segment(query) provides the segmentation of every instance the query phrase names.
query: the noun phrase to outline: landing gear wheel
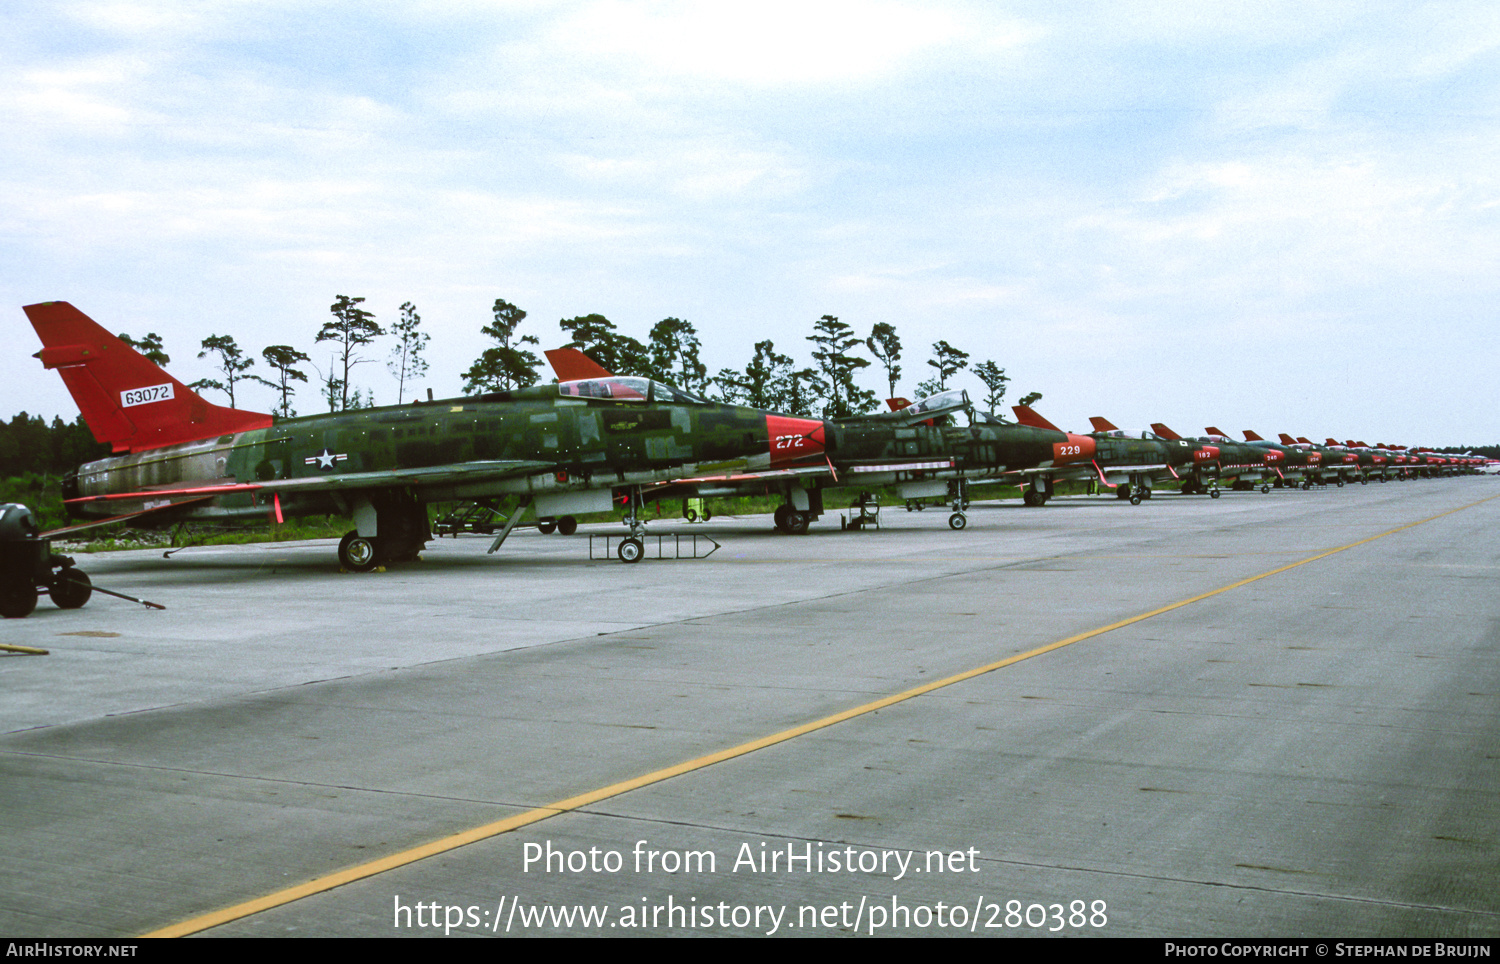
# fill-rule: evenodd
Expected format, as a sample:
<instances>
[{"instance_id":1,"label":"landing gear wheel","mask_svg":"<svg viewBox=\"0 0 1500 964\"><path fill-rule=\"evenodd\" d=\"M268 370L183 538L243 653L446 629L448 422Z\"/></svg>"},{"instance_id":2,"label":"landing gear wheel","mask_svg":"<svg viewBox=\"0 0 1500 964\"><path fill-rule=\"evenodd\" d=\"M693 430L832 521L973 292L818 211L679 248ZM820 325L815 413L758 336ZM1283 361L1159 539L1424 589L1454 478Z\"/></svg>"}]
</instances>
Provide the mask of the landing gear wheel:
<instances>
[{"instance_id":1,"label":"landing gear wheel","mask_svg":"<svg viewBox=\"0 0 1500 964\"><path fill-rule=\"evenodd\" d=\"M684 515L686 521L690 523L696 522L698 518L697 512L694 509L688 508Z\"/></svg>"},{"instance_id":2,"label":"landing gear wheel","mask_svg":"<svg viewBox=\"0 0 1500 964\"><path fill-rule=\"evenodd\" d=\"M617 554L620 561L626 563L638 563L643 557L645 551L642 543L638 538L631 537L622 541L618 547Z\"/></svg>"},{"instance_id":3,"label":"landing gear wheel","mask_svg":"<svg viewBox=\"0 0 1500 964\"><path fill-rule=\"evenodd\" d=\"M706 522L710 521L712 517L711 509L705 506L702 513L702 520Z\"/></svg>"},{"instance_id":4,"label":"landing gear wheel","mask_svg":"<svg viewBox=\"0 0 1500 964\"><path fill-rule=\"evenodd\" d=\"M1263 484L1260 488L1261 494L1268 494L1271 490L1271 486L1267 484Z\"/></svg>"},{"instance_id":5,"label":"landing gear wheel","mask_svg":"<svg viewBox=\"0 0 1500 964\"><path fill-rule=\"evenodd\" d=\"M1139 492L1131 492L1129 496L1129 501L1131 505L1136 506L1140 505L1142 501L1142 497Z\"/></svg>"},{"instance_id":6,"label":"landing gear wheel","mask_svg":"<svg viewBox=\"0 0 1500 964\"><path fill-rule=\"evenodd\" d=\"M788 524L788 519L791 509L789 505L784 504L777 507L773 515L773 521L776 529L785 533L789 533Z\"/></svg>"},{"instance_id":7,"label":"landing gear wheel","mask_svg":"<svg viewBox=\"0 0 1500 964\"><path fill-rule=\"evenodd\" d=\"M1214 487L1209 489L1208 493L1211 498L1216 499L1220 498L1220 491L1218 487Z\"/></svg>"},{"instance_id":8,"label":"landing gear wheel","mask_svg":"<svg viewBox=\"0 0 1500 964\"><path fill-rule=\"evenodd\" d=\"M805 534L808 530L811 520L808 514L800 511L793 510L788 513L785 532L795 535Z\"/></svg>"},{"instance_id":9,"label":"landing gear wheel","mask_svg":"<svg viewBox=\"0 0 1500 964\"><path fill-rule=\"evenodd\" d=\"M63 609L77 609L85 605L91 597L92 590L91 581L87 575L78 569L66 568L59 571L49 585L49 593L54 604Z\"/></svg>"},{"instance_id":10,"label":"landing gear wheel","mask_svg":"<svg viewBox=\"0 0 1500 964\"><path fill-rule=\"evenodd\" d=\"M576 532L578 523L574 516L566 515L557 520L557 531L560 535L567 536L571 536Z\"/></svg>"},{"instance_id":11,"label":"landing gear wheel","mask_svg":"<svg viewBox=\"0 0 1500 964\"><path fill-rule=\"evenodd\" d=\"M1341 488L1345 486L1344 480L1340 479L1336 483L1336 487Z\"/></svg>"},{"instance_id":12,"label":"landing gear wheel","mask_svg":"<svg viewBox=\"0 0 1500 964\"><path fill-rule=\"evenodd\" d=\"M340 563L346 569L352 572L369 572L374 570L379 562L376 538L360 536L357 530L352 530L342 538L338 551Z\"/></svg>"},{"instance_id":13,"label":"landing gear wheel","mask_svg":"<svg viewBox=\"0 0 1500 964\"><path fill-rule=\"evenodd\" d=\"M0 615L7 619L16 618L23 618L31 614L36 607L38 596L35 586L24 580L6 585L0 585Z\"/></svg>"},{"instance_id":14,"label":"landing gear wheel","mask_svg":"<svg viewBox=\"0 0 1500 964\"><path fill-rule=\"evenodd\" d=\"M1116 487L1115 492L1117 499L1128 499L1132 498L1132 487L1128 484L1122 484Z\"/></svg>"},{"instance_id":15,"label":"landing gear wheel","mask_svg":"<svg viewBox=\"0 0 1500 964\"><path fill-rule=\"evenodd\" d=\"M1023 492L1023 504L1030 507L1040 507L1045 501L1035 489L1029 488Z\"/></svg>"},{"instance_id":16,"label":"landing gear wheel","mask_svg":"<svg viewBox=\"0 0 1500 964\"><path fill-rule=\"evenodd\" d=\"M546 521L538 522L538 529L543 534L551 534L557 527L557 522L554 520L550 520Z\"/></svg>"},{"instance_id":17,"label":"landing gear wheel","mask_svg":"<svg viewBox=\"0 0 1500 964\"><path fill-rule=\"evenodd\" d=\"M956 512L951 514L948 520L949 527L954 530L962 530L967 526L966 517L961 513Z\"/></svg>"}]
</instances>

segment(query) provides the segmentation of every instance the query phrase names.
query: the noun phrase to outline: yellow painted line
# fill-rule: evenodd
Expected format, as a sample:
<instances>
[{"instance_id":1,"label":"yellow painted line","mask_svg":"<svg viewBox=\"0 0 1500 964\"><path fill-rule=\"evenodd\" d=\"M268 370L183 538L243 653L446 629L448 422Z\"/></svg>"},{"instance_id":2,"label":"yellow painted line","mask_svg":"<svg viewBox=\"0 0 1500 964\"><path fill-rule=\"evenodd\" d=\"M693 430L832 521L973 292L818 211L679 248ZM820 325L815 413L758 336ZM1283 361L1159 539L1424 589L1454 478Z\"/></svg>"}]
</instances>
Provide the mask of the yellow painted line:
<instances>
[{"instance_id":1,"label":"yellow painted line","mask_svg":"<svg viewBox=\"0 0 1500 964\"><path fill-rule=\"evenodd\" d=\"M560 815L635 790L745 755L871 713L914 698L1214 597L1269 577L1464 510L1494 499L1496 495L1344 545L1202 594L870 702L771 735L586 792L365 863L331 873L281 890L141 935L145 938L186 936L280 906Z\"/></svg>"}]
</instances>

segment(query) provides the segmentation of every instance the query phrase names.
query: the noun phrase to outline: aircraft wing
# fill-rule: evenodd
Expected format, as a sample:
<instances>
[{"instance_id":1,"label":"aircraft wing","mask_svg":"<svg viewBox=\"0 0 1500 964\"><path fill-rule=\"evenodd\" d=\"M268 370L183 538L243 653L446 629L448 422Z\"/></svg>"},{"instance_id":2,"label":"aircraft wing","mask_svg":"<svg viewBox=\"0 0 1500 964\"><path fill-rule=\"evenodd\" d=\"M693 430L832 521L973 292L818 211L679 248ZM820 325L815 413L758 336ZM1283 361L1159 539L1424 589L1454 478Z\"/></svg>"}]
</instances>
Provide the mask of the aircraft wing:
<instances>
[{"instance_id":1,"label":"aircraft wing","mask_svg":"<svg viewBox=\"0 0 1500 964\"><path fill-rule=\"evenodd\" d=\"M194 504L209 500L212 496L205 495L174 502L169 501L136 511L96 520L71 525L41 533L45 537L52 537L70 534L102 526L120 523L148 515L161 513L166 510Z\"/></svg>"},{"instance_id":2,"label":"aircraft wing","mask_svg":"<svg viewBox=\"0 0 1500 964\"><path fill-rule=\"evenodd\" d=\"M361 489L392 486L438 484L452 482L472 482L498 480L556 469L555 463L523 460L486 460L421 467L363 472L340 472L252 483L250 487L270 492L294 492Z\"/></svg>"},{"instance_id":3,"label":"aircraft wing","mask_svg":"<svg viewBox=\"0 0 1500 964\"><path fill-rule=\"evenodd\" d=\"M69 505L109 501L169 499L178 496L206 498L230 493L289 492L358 489L397 485L416 485L466 481L495 480L554 469L553 463L529 461L501 461L497 460L449 464L427 467L366 472L338 473L259 482L213 484L86 496L68 500ZM168 508L168 504L151 506L147 511Z\"/></svg>"}]
</instances>

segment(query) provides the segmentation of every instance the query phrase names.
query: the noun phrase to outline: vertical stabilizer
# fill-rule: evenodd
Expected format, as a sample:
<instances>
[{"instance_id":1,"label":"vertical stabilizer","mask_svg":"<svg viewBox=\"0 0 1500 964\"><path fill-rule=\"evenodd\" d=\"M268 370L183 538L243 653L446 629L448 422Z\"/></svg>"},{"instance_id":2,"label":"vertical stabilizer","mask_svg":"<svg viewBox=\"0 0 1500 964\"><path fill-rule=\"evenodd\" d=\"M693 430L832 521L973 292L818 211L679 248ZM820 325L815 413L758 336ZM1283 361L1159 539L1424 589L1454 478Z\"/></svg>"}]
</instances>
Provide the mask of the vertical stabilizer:
<instances>
[{"instance_id":1,"label":"vertical stabilizer","mask_svg":"<svg viewBox=\"0 0 1500 964\"><path fill-rule=\"evenodd\" d=\"M271 426L271 415L213 405L65 301L25 306L24 310L45 347L36 355L47 369L55 369L63 379L97 441L110 444L115 452L137 452L174 444Z\"/></svg>"}]
</instances>

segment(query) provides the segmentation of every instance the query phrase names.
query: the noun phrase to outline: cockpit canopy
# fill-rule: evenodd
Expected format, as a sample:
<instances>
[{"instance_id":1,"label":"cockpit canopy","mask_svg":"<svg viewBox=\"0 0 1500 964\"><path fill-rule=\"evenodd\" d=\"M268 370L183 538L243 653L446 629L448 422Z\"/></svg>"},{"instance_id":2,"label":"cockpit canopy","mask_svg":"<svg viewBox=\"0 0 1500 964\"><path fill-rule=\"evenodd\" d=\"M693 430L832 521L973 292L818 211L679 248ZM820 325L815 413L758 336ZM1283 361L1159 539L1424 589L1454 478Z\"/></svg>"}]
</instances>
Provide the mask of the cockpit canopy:
<instances>
[{"instance_id":1,"label":"cockpit canopy","mask_svg":"<svg viewBox=\"0 0 1500 964\"><path fill-rule=\"evenodd\" d=\"M903 416L912 420L926 419L970 408L970 402L966 390L956 389L938 393L915 402L900 411Z\"/></svg>"},{"instance_id":2,"label":"cockpit canopy","mask_svg":"<svg viewBox=\"0 0 1500 964\"><path fill-rule=\"evenodd\" d=\"M667 383L651 379L629 376L609 376L604 377L563 382L557 385L559 396L627 402L659 402L681 404L709 404L706 400L686 392Z\"/></svg>"}]
</instances>

